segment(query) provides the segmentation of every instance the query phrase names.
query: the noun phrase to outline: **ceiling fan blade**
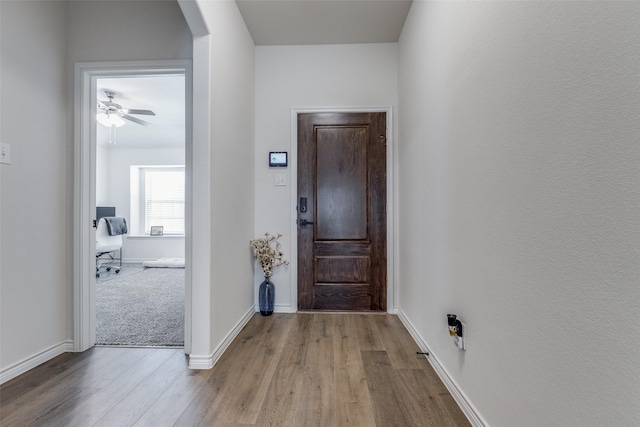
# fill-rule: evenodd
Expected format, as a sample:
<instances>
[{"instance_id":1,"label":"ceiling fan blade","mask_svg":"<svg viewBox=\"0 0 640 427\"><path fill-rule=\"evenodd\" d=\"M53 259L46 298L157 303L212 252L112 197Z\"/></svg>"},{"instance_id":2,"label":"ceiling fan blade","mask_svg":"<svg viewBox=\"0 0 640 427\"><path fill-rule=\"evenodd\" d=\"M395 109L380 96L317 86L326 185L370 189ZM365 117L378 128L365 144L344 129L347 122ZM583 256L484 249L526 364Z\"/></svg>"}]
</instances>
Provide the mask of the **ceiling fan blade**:
<instances>
[{"instance_id":1,"label":"ceiling fan blade","mask_svg":"<svg viewBox=\"0 0 640 427\"><path fill-rule=\"evenodd\" d=\"M123 116L122 114L122 118L141 125L147 127L145 126L149 126L151 123L145 121L129 115L128 114L124 114Z\"/></svg>"},{"instance_id":2,"label":"ceiling fan blade","mask_svg":"<svg viewBox=\"0 0 640 427\"><path fill-rule=\"evenodd\" d=\"M150 110L134 109L126 109L126 112L129 114L144 115L148 115L155 116L155 114L154 112Z\"/></svg>"}]
</instances>

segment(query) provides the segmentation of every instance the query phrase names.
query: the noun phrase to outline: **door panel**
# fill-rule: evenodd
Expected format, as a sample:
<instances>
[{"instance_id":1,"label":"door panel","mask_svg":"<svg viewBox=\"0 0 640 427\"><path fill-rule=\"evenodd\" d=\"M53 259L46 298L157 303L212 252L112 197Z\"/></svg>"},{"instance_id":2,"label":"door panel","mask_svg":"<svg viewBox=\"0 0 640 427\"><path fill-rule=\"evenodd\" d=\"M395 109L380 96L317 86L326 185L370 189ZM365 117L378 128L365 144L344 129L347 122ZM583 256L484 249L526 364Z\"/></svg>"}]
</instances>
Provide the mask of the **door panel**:
<instances>
[{"instance_id":1,"label":"door panel","mask_svg":"<svg viewBox=\"0 0 640 427\"><path fill-rule=\"evenodd\" d=\"M332 283L330 282L367 283L370 281L370 270L371 264L369 256L343 256L339 257L333 256L316 256L316 283L319 282Z\"/></svg>"},{"instance_id":2,"label":"door panel","mask_svg":"<svg viewBox=\"0 0 640 427\"><path fill-rule=\"evenodd\" d=\"M317 142L316 182L317 194L317 233L316 240L367 240L367 129L350 127L328 127L318 129L316 134Z\"/></svg>"},{"instance_id":3,"label":"door panel","mask_svg":"<svg viewBox=\"0 0 640 427\"><path fill-rule=\"evenodd\" d=\"M339 310L386 310L386 113L311 113L298 115L298 198L307 198L307 211L298 213L298 309Z\"/></svg>"}]
</instances>

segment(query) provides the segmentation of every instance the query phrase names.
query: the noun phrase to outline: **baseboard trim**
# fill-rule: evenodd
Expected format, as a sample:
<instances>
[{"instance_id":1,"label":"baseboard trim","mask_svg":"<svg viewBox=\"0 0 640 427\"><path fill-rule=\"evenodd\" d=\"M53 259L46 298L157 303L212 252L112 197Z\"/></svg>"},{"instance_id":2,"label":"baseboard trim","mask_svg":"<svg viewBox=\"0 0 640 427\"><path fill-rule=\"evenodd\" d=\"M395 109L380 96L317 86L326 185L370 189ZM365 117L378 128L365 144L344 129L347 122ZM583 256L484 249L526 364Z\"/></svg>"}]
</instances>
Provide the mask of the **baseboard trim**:
<instances>
[{"instance_id":1,"label":"baseboard trim","mask_svg":"<svg viewBox=\"0 0 640 427\"><path fill-rule=\"evenodd\" d=\"M74 352L74 344L72 340L66 340L28 357L5 368L0 371L0 385L56 357L66 352Z\"/></svg>"},{"instance_id":2,"label":"baseboard trim","mask_svg":"<svg viewBox=\"0 0 640 427\"><path fill-rule=\"evenodd\" d=\"M274 313L295 313L297 312L297 308L289 305L276 305L274 308ZM259 312L259 307L257 307L257 311Z\"/></svg>"},{"instance_id":3,"label":"baseboard trim","mask_svg":"<svg viewBox=\"0 0 640 427\"><path fill-rule=\"evenodd\" d=\"M397 312L398 317L404 325L417 344L423 352L427 352L430 354L426 358L430 363L441 380L470 422L475 427L485 427L488 425L458 386L440 362L435 354L430 349L424 340L402 310L398 309Z\"/></svg>"},{"instance_id":4,"label":"baseboard trim","mask_svg":"<svg viewBox=\"0 0 640 427\"><path fill-rule=\"evenodd\" d=\"M273 313L289 313L289 314L298 312L297 311L297 309L288 305L276 305L275 304ZM260 310L259 305L255 305L255 312L260 312Z\"/></svg>"},{"instance_id":5,"label":"baseboard trim","mask_svg":"<svg viewBox=\"0 0 640 427\"><path fill-rule=\"evenodd\" d=\"M211 355L195 355L193 354L189 355L189 368L194 370L207 369L211 369L215 365L222 355L244 327L255 314L255 310L252 306L234 327L227 335L218 347L214 351Z\"/></svg>"}]
</instances>

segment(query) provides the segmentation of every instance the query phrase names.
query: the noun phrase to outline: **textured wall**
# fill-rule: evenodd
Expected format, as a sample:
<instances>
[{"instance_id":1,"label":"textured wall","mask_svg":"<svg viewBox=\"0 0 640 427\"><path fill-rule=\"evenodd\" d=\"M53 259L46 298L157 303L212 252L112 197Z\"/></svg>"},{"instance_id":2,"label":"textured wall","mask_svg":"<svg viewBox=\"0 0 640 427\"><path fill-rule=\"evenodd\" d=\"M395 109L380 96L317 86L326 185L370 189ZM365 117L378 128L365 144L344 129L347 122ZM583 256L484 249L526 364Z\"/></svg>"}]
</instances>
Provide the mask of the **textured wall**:
<instances>
[{"instance_id":1,"label":"textured wall","mask_svg":"<svg viewBox=\"0 0 640 427\"><path fill-rule=\"evenodd\" d=\"M69 1L69 24L68 39L70 62L83 61L121 61L190 59L192 55L192 37L177 2L160 0L156 1L106 1Z\"/></svg>"},{"instance_id":2,"label":"textured wall","mask_svg":"<svg viewBox=\"0 0 640 427\"><path fill-rule=\"evenodd\" d=\"M23 359L59 344L70 337L67 325L68 296L70 291L68 271L72 261L69 236L72 232L67 220L72 211L65 201L72 190L66 187L66 171L73 168L67 155L66 104L66 4L58 2L20 2L4 1L0 3L2 75L0 97L2 108L0 140L11 145L12 165L0 165L2 181L1 198L1 228L0 333L1 337L0 368L4 369ZM43 112L34 124L34 108Z\"/></svg>"},{"instance_id":3,"label":"textured wall","mask_svg":"<svg viewBox=\"0 0 640 427\"><path fill-rule=\"evenodd\" d=\"M400 303L400 307L478 413L492 426L631 426L640 423L640 365L638 361L640 336L640 147L640 3L627 2L414 2L399 44ZM454 348L446 331L445 313L457 313L468 323L468 350L463 353Z\"/></svg>"},{"instance_id":4,"label":"textured wall","mask_svg":"<svg viewBox=\"0 0 640 427\"><path fill-rule=\"evenodd\" d=\"M210 316L210 336L208 352L219 351L233 329L253 307L253 279L249 241L253 235L254 209L254 177L253 166L254 150L255 66L254 45L234 1L223 1L217 2L199 1L203 18L211 33L208 53L198 60L207 61L210 69L208 93L210 134L209 161L211 208L210 222L211 228L211 267L209 307L203 314ZM202 347L196 348L195 335L199 326L194 325L194 351L197 356L206 356ZM194 81L194 92L202 96L203 84L197 77ZM196 300L194 295L194 304L202 304ZM194 233L202 232L196 229Z\"/></svg>"}]
</instances>

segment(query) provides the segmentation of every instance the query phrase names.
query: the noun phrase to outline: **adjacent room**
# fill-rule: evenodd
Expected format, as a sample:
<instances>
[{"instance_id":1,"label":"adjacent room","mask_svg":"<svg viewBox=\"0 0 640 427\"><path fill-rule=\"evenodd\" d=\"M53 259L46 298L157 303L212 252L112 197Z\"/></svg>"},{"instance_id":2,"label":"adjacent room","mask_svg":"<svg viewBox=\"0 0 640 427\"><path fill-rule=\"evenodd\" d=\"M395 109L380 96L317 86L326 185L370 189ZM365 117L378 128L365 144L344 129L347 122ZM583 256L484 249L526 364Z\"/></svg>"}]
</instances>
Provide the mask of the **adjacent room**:
<instances>
[{"instance_id":1,"label":"adjacent room","mask_svg":"<svg viewBox=\"0 0 640 427\"><path fill-rule=\"evenodd\" d=\"M96 132L96 187L95 198L97 227L96 232L96 345L156 346L184 346L184 338L185 152L185 75L154 75L106 77L96 78L97 119ZM105 232L107 219L100 223L101 209L107 218L113 217L124 220L127 226L120 236L111 237ZM108 239L120 239L114 246L108 246Z\"/></svg>"}]
</instances>

